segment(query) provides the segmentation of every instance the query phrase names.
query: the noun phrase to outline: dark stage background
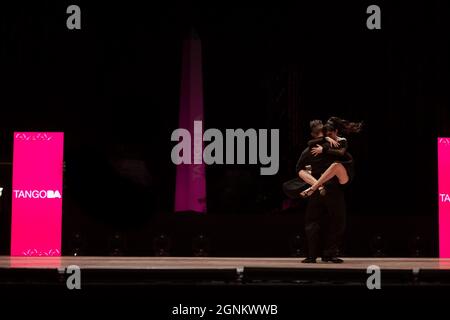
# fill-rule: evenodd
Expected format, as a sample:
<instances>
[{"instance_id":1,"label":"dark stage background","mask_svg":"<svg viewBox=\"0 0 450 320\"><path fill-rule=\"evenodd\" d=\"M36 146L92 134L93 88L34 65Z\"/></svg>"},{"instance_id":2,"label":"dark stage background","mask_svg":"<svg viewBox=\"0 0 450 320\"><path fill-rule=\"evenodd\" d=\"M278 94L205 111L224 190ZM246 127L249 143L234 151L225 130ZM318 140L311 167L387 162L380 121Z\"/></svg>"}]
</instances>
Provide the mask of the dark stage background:
<instances>
[{"instance_id":1,"label":"dark stage background","mask_svg":"<svg viewBox=\"0 0 450 320\"><path fill-rule=\"evenodd\" d=\"M251 6L212 5L208 6L180 5L161 6L137 2L97 3L90 1L43 1L0 6L0 132L1 185L5 187L0 222L0 253L9 253L10 191L13 131L65 131L64 254L72 254L75 247L82 254L157 254L160 246L170 248L165 254L196 254L199 246L212 255L281 255L300 254L304 203L291 203L291 209L283 209L282 182L295 176L295 163L308 138L308 121L316 118L325 119L334 115L353 120L363 120L366 125L361 135L350 137L350 151L356 159L356 177L347 194L349 225L344 253L350 255L437 255L437 176L436 137L450 135L449 100L449 73L448 2L443 1L377 1L382 13L382 30L366 29L366 9L372 2L310 1L288 6L278 4ZM207 216L173 213L175 168L170 159L171 133L178 125L182 41L194 27L202 40L205 119L206 128L280 128L280 170L276 176L259 176L259 166L211 166L207 168ZM69 32L66 27L66 7L71 4L79 4L82 11L82 30Z\"/></svg>"}]
</instances>

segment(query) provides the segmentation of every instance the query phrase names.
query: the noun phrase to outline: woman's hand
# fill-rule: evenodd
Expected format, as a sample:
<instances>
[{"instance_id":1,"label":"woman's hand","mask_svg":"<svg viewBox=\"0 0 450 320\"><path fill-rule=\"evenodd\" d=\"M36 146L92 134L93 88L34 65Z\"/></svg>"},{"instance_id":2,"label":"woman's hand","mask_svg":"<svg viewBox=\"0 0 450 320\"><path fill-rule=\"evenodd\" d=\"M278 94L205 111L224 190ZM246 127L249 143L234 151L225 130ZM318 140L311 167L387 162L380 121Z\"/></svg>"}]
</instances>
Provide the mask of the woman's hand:
<instances>
[{"instance_id":1,"label":"woman's hand","mask_svg":"<svg viewBox=\"0 0 450 320\"><path fill-rule=\"evenodd\" d=\"M313 156L316 156L322 153L323 149L324 148L320 145L315 145L317 146L311 149L311 154L312 152Z\"/></svg>"},{"instance_id":2,"label":"woman's hand","mask_svg":"<svg viewBox=\"0 0 450 320\"><path fill-rule=\"evenodd\" d=\"M338 142L335 140L329 137L325 137L326 141L329 142L331 147L335 147L336 148L340 146L339 142Z\"/></svg>"}]
</instances>

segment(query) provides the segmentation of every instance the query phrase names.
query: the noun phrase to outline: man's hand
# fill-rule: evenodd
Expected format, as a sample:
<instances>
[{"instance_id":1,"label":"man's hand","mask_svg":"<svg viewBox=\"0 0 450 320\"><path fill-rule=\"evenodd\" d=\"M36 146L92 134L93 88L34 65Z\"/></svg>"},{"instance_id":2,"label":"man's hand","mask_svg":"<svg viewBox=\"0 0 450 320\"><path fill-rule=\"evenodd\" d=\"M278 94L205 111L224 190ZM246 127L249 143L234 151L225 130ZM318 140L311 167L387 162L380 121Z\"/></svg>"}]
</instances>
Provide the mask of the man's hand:
<instances>
[{"instance_id":1,"label":"man's hand","mask_svg":"<svg viewBox=\"0 0 450 320\"><path fill-rule=\"evenodd\" d=\"M311 154L312 152L313 156L316 156L322 153L323 149L324 148L320 145L315 145L317 146L311 149Z\"/></svg>"}]
</instances>

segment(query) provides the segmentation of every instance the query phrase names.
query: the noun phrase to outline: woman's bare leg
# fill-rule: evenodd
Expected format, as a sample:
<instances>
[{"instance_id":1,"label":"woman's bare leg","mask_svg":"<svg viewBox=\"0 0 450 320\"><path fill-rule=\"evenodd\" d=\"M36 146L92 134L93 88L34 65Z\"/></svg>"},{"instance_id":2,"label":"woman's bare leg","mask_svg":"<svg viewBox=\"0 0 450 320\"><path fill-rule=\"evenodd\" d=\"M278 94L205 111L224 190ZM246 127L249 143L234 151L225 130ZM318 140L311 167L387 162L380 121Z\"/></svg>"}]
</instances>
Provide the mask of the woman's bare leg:
<instances>
[{"instance_id":1,"label":"woman's bare leg","mask_svg":"<svg viewBox=\"0 0 450 320\"><path fill-rule=\"evenodd\" d=\"M317 183L317 179L313 178L315 177L311 175L310 171L305 170L300 170L299 173L300 180L301 179L307 183L312 186L316 184ZM323 186L321 185L319 188L321 194L326 194L323 192L326 192ZM304 197L307 196L307 190L305 190L300 193L300 196Z\"/></svg>"},{"instance_id":2,"label":"woman's bare leg","mask_svg":"<svg viewBox=\"0 0 450 320\"><path fill-rule=\"evenodd\" d=\"M317 183L317 179L314 178L309 172L310 171L304 170L300 170L298 174L300 178L301 179L307 183L312 186L313 185L316 183Z\"/></svg>"},{"instance_id":3,"label":"woman's bare leg","mask_svg":"<svg viewBox=\"0 0 450 320\"><path fill-rule=\"evenodd\" d=\"M312 184L311 190L315 190L320 186L331 179L335 176L338 178L340 184L346 184L349 180L349 179L347 171L344 166L340 163L333 163L328 168L321 176L313 186Z\"/></svg>"}]
</instances>

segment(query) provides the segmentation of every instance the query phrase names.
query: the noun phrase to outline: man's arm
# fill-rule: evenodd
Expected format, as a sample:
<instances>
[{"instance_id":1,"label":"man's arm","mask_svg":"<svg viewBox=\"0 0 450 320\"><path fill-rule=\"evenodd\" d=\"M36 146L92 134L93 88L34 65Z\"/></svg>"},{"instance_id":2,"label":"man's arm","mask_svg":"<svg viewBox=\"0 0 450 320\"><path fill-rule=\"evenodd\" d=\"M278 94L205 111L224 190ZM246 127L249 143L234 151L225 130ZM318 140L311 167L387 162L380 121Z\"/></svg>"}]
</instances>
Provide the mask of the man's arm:
<instances>
[{"instance_id":1,"label":"man's arm","mask_svg":"<svg viewBox=\"0 0 450 320\"><path fill-rule=\"evenodd\" d=\"M325 137L322 137L314 139L308 141L308 147L314 147L319 144L320 145L325 143L326 141Z\"/></svg>"},{"instance_id":2,"label":"man's arm","mask_svg":"<svg viewBox=\"0 0 450 320\"><path fill-rule=\"evenodd\" d=\"M330 144L328 143L327 143L322 146L323 148L323 153L325 154L337 156L344 156L347 150L348 144L347 140L345 139L343 139L339 141L340 146L338 147L340 148L331 148Z\"/></svg>"}]
</instances>

